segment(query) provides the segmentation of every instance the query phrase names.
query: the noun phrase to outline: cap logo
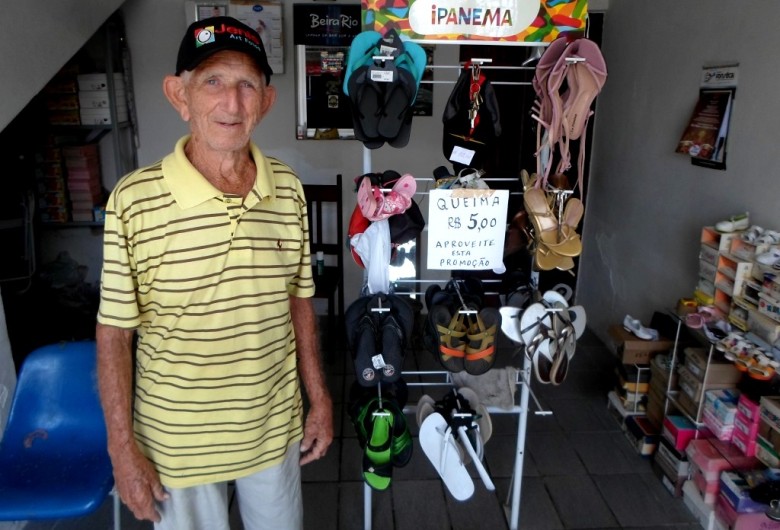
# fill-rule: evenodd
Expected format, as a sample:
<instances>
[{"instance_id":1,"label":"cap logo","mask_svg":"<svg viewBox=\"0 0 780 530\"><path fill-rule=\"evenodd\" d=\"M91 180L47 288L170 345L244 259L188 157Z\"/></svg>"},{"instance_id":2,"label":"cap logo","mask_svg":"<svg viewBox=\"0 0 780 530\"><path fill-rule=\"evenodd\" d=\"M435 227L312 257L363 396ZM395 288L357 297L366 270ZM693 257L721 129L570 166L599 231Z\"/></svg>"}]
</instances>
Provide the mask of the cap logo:
<instances>
[{"instance_id":1,"label":"cap logo","mask_svg":"<svg viewBox=\"0 0 780 530\"><path fill-rule=\"evenodd\" d=\"M207 27L195 29L195 33L196 47L215 42L214 27L212 26L207 26Z\"/></svg>"}]
</instances>

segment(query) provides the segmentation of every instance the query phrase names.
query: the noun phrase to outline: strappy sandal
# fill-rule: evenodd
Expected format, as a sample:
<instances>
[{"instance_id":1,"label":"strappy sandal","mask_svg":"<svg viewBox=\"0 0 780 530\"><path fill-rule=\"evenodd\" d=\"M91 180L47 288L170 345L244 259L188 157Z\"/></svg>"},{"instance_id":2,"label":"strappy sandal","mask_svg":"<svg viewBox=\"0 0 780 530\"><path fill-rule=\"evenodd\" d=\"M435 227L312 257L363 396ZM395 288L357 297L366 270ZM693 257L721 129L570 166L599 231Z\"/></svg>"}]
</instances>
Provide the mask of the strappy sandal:
<instances>
[{"instance_id":1,"label":"strappy sandal","mask_svg":"<svg viewBox=\"0 0 780 530\"><path fill-rule=\"evenodd\" d=\"M472 375L482 375L492 368L496 361L495 350L495 341L497 330L501 321L501 316L498 310L494 308L484 308L475 316L474 323L467 334L468 342L465 347L465 354L464 365L466 372Z\"/></svg>"},{"instance_id":2,"label":"strappy sandal","mask_svg":"<svg viewBox=\"0 0 780 530\"><path fill-rule=\"evenodd\" d=\"M582 249L581 242L572 238L559 240L559 225L557 217L551 211L544 192L538 188L533 188L528 190L523 194L524 204L534 227L537 240L548 249L559 255L572 257L580 254Z\"/></svg>"},{"instance_id":3,"label":"strappy sandal","mask_svg":"<svg viewBox=\"0 0 780 530\"><path fill-rule=\"evenodd\" d=\"M457 312L451 314L448 308L444 306L434 306L431 317L436 326L439 340L438 353L438 359L444 368L451 372L455 373L463 371L465 367L464 362L466 344L463 339L466 336L467 330L464 320L463 315Z\"/></svg>"}]
</instances>

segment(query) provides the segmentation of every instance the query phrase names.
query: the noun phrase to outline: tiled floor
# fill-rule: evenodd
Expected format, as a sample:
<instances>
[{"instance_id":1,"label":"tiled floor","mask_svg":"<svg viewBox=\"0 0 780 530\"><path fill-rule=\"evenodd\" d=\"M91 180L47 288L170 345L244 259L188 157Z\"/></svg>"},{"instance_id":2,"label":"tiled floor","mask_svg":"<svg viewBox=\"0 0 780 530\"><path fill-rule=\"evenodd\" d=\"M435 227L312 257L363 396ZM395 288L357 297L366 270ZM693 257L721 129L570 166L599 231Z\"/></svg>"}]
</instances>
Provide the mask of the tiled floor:
<instances>
[{"instance_id":1,"label":"tiled floor","mask_svg":"<svg viewBox=\"0 0 780 530\"><path fill-rule=\"evenodd\" d=\"M519 528L539 530L599 528L689 529L700 528L681 500L671 496L651 471L650 463L635 452L606 408L606 394L610 387L614 356L589 332L578 341L577 352L563 386L531 385L543 408L552 411L552 416L529 415L524 464ZM416 440L417 426L412 426L416 449L409 465L395 470L390 491L372 493L373 529L473 530L509 528L503 507L509 489L516 445L517 415L492 415L494 432L486 447L486 464L498 491L489 493L474 471L475 493L469 501L457 502L450 496ZM336 403L336 438L326 458L302 468L306 530L363 529L364 486L361 477L361 451L344 407L346 394L353 380L351 362L342 355L326 367ZM111 504L110 499L95 515L81 519L50 522L0 523L0 530L86 530L111 528ZM430 354L423 350L407 355L406 370L439 370ZM122 521L124 530L150 530L151 524L138 522L123 508ZM439 387L410 388L410 404L425 391L437 400L446 389ZM243 528L234 507L232 511L234 530ZM503 358L512 357L512 347L501 348Z\"/></svg>"}]
</instances>

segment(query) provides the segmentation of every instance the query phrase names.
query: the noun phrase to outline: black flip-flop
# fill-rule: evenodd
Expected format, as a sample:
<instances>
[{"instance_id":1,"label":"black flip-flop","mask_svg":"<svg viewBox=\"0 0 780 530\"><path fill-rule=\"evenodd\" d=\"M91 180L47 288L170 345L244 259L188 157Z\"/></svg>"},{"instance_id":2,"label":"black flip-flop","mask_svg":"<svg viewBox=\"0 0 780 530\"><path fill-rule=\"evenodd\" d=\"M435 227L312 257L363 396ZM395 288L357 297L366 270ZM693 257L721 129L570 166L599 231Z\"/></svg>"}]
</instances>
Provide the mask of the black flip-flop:
<instances>
[{"instance_id":1,"label":"black flip-flop","mask_svg":"<svg viewBox=\"0 0 780 530\"><path fill-rule=\"evenodd\" d=\"M373 359L376 354L377 330L368 308L371 297L361 297L351 304L345 313L345 320L348 342L352 355L356 379L361 386L375 386L379 380L379 375L373 365Z\"/></svg>"}]
</instances>

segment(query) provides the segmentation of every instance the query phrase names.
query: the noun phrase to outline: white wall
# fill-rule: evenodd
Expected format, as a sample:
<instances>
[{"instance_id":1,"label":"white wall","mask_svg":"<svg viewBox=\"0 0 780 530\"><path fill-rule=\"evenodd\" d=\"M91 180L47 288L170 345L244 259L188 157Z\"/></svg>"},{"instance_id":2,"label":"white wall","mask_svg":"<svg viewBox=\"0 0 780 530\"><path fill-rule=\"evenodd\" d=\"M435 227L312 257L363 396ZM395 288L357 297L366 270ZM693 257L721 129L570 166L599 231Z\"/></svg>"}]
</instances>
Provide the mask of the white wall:
<instances>
[{"instance_id":1,"label":"white wall","mask_svg":"<svg viewBox=\"0 0 780 530\"><path fill-rule=\"evenodd\" d=\"M43 8L41 2L25 1L3 1L2 6L3 29L0 33L0 72L4 72L2 94L0 101L0 130L4 129L29 101L76 52L114 11L121 5L124 0L59 0L46 2Z\"/></svg>"},{"instance_id":2,"label":"white wall","mask_svg":"<svg viewBox=\"0 0 780 530\"><path fill-rule=\"evenodd\" d=\"M755 223L768 228L780 229L778 206L780 183L777 174L777 126L780 108L776 95L780 84L780 56L772 44L780 16L780 3L768 0L658 0L651 2L611 0L606 18L602 50L610 73L598 104L590 189L578 283L578 301L587 307L589 325L605 339L608 324L621 321L626 312L647 322L654 311L673 307L679 297L691 295L697 280L700 226L710 225L727 216L747 210ZM696 102L702 65L739 62L739 83L731 121L726 172L692 166L687 156L673 152Z\"/></svg>"}]
</instances>

